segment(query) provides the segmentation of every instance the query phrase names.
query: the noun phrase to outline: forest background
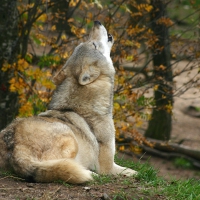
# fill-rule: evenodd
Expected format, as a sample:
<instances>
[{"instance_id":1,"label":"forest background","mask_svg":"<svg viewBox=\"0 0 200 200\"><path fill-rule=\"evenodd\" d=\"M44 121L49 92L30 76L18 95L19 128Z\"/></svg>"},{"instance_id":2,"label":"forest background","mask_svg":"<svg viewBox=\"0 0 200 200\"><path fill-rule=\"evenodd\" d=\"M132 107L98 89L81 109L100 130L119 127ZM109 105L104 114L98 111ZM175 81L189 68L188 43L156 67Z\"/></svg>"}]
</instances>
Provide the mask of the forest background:
<instances>
[{"instance_id":1,"label":"forest background","mask_svg":"<svg viewBox=\"0 0 200 200\"><path fill-rule=\"evenodd\" d=\"M0 11L0 113L0 131L16 117L26 117L34 115L46 110L48 103L55 88L51 78L64 64L76 46L87 39L94 20L99 20L114 37L115 41L111 55L116 71L114 95L114 109L113 113L115 122L117 146L119 150L136 153L141 153L143 149L150 149L147 147L169 152L176 152L187 157L199 166L200 154L198 150L193 150L182 147L178 144L170 144L174 97L181 97L187 90L194 88L199 92L200 46L200 0L137 0L133 1L125 0L110 1L68 0L2 0ZM175 79L185 73L186 78L181 85L177 85ZM142 135L138 130L145 123L149 124ZM179 63L184 60L185 65L180 68ZM190 108L198 113L199 107Z\"/></svg>"}]
</instances>

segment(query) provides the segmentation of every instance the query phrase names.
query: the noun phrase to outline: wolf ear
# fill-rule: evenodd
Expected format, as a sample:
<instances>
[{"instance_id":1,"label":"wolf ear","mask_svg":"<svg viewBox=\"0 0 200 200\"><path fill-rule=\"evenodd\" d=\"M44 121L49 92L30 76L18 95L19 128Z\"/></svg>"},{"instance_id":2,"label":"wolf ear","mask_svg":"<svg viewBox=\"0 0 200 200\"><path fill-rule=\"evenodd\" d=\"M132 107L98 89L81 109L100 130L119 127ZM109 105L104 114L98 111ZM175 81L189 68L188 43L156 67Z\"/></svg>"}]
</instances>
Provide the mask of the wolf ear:
<instances>
[{"instance_id":1,"label":"wolf ear","mask_svg":"<svg viewBox=\"0 0 200 200\"><path fill-rule=\"evenodd\" d=\"M79 84L84 85L85 85L89 84L94 81L99 77L100 73L100 69L95 66L84 66L82 69L82 71L79 76Z\"/></svg>"}]
</instances>

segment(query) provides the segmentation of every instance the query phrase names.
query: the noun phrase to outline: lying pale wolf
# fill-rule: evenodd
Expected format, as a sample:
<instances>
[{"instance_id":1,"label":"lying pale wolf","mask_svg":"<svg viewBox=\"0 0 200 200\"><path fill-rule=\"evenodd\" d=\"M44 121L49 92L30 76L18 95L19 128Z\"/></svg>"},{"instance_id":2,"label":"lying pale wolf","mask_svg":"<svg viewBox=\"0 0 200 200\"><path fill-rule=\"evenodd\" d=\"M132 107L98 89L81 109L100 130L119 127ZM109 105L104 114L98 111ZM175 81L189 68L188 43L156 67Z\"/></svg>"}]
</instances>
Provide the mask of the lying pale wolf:
<instances>
[{"instance_id":1,"label":"lying pale wolf","mask_svg":"<svg viewBox=\"0 0 200 200\"><path fill-rule=\"evenodd\" d=\"M112 114L113 88L115 71L110 56L110 51L113 44L113 38L99 21L95 21L93 28L88 41L77 46L71 56L58 74L54 77L54 81L57 86L49 106L49 110L37 116L23 119L17 119L1 132L0 137L0 168L13 169L15 173L29 180L39 182L49 182L57 180L63 180L72 183L82 183L92 179L92 171L101 174L120 174L131 175L136 174L136 171L116 165L114 162L115 146L115 131L113 123Z\"/></svg>"}]
</instances>

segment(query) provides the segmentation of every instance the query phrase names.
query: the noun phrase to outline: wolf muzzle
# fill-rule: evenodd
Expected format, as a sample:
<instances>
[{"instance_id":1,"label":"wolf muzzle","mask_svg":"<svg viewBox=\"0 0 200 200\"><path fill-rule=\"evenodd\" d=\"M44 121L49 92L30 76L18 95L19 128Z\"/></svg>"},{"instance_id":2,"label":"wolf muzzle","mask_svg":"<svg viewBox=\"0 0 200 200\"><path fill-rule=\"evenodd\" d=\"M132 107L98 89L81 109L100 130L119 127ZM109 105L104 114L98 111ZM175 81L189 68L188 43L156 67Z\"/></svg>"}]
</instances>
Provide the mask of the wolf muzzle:
<instances>
[{"instance_id":1,"label":"wolf muzzle","mask_svg":"<svg viewBox=\"0 0 200 200\"><path fill-rule=\"evenodd\" d=\"M97 26L101 26L102 25L97 19L95 22L94 20L94 25Z\"/></svg>"},{"instance_id":2,"label":"wolf muzzle","mask_svg":"<svg viewBox=\"0 0 200 200\"><path fill-rule=\"evenodd\" d=\"M108 34L108 42L112 42L113 40L113 36L110 34Z\"/></svg>"}]
</instances>

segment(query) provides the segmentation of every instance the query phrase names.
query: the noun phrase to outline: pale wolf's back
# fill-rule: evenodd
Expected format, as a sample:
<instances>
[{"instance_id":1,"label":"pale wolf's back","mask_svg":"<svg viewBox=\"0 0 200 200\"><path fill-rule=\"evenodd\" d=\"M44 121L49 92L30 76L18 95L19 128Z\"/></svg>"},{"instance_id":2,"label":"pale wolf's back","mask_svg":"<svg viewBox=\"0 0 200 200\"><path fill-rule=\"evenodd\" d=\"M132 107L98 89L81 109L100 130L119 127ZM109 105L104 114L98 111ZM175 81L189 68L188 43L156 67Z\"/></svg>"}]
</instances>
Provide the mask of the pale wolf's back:
<instances>
[{"instance_id":1,"label":"pale wolf's back","mask_svg":"<svg viewBox=\"0 0 200 200\"><path fill-rule=\"evenodd\" d=\"M19 175L30 181L43 182L51 182L57 180L64 180L70 183L81 183L92 179L90 171L85 169L79 164L74 160L78 151L78 145L73 133L69 127L62 123L57 120L53 120L49 119L32 117L27 119L15 121L11 126L1 132L1 136L6 143L1 142L3 148L1 152L1 161L4 160L1 164L1 168L6 168L10 166L10 169L13 170Z\"/></svg>"}]
</instances>

